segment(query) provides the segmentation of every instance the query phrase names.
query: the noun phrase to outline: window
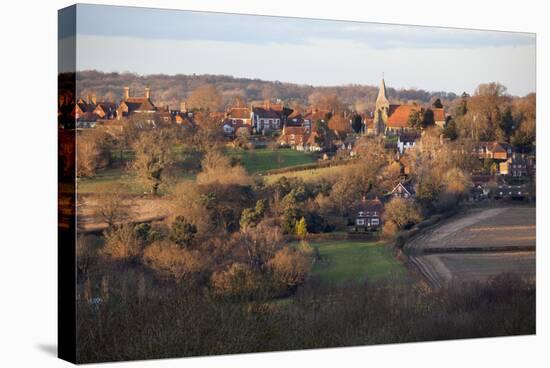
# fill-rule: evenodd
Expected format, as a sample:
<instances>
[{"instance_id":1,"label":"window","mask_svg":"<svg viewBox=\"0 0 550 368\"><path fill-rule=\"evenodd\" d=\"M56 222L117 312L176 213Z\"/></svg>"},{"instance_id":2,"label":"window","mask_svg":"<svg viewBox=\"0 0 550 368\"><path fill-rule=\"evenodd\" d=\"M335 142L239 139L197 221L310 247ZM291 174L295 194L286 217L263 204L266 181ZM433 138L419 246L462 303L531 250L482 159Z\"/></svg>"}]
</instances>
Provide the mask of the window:
<instances>
[{"instance_id":1,"label":"window","mask_svg":"<svg viewBox=\"0 0 550 368\"><path fill-rule=\"evenodd\" d=\"M357 219L356 222L357 225L365 225L365 219Z\"/></svg>"},{"instance_id":2,"label":"window","mask_svg":"<svg viewBox=\"0 0 550 368\"><path fill-rule=\"evenodd\" d=\"M375 218L371 220L371 225L379 225L379 219Z\"/></svg>"}]
</instances>

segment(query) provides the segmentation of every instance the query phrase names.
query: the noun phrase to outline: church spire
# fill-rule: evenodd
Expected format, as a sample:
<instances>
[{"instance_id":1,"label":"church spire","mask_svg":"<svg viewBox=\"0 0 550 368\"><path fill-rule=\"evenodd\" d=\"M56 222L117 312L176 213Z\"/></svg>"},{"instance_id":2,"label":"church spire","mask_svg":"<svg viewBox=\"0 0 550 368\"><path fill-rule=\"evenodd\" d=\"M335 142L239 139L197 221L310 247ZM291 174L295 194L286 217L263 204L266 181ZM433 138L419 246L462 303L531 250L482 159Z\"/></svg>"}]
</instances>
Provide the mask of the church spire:
<instances>
[{"instance_id":1,"label":"church spire","mask_svg":"<svg viewBox=\"0 0 550 368\"><path fill-rule=\"evenodd\" d=\"M378 107L385 106L383 105L389 106L389 102L387 98L387 93L384 78L382 78L381 82L380 87L376 101L376 106Z\"/></svg>"}]
</instances>

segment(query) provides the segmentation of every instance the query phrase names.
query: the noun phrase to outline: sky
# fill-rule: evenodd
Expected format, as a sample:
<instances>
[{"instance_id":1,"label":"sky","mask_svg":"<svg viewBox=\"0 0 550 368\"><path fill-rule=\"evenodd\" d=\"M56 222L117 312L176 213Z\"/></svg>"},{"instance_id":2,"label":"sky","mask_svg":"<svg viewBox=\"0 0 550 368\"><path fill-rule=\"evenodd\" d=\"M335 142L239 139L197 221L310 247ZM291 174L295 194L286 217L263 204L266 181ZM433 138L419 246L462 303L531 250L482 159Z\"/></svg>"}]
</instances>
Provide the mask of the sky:
<instances>
[{"instance_id":1,"label":"sky","mask_svg":"<svg viewBox=\"0 0 550 368\"><path fill-rule=\"evenodd\" d=\"M383 75L389 88L417 88L432 91L465 92L472 93L478 84L495 81L507 86L509 94L522 95L535 91L536 77L536 39L534 34L493 31L486 31L341 21L229 14L80 4L77 9L77 70L98 70L108 72L131 72L143 75L152 74L219 74L320 86L355 84L378 85ZM59 43L67 42L73 36L60 25Z\"/></svg>"}]
</instances>

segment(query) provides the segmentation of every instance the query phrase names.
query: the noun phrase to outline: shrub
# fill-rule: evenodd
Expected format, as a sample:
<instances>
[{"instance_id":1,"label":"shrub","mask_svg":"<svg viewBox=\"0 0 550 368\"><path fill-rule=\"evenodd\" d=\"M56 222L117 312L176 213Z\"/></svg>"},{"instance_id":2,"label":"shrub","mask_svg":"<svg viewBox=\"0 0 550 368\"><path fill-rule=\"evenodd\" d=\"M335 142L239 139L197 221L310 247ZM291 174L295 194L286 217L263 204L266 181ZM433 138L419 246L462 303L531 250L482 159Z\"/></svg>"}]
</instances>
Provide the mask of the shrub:
<instances>
[{"instance_id":1,"label":"shrub","mask_svg":"<svg viewBox=\"0 0 550 368\"><path fill-rule=\"evenodd\" d=\"M192 246L195 236L197 232L197 227L186 219L184 216L177 216L173 222L171 228L170 236L170 240L171 240L181 247L188 247Z\"/></svg>"},{"instance_id":2,"label":"shrub","mask_svg":"<svg viewBox=\"0 0 550 368\"><path fill-rule=\"evenodd\" d=\"M275 255L268 263L268 265L274 277L274 281L283 289L293 289L304 282L309 274L311 267L312 261L311 257L299 251L294 250L288 247L285 247L278 251Z\"/></svg>"},{"instance_id":3,"label":"shrub","mask_svg":"<svg viewBox=\"0 0 550 368\"><path fill-rule=\"evenodd\" d=\"M244 263L234 263L225 270L215 272L211 278L211 284L217 294L230 297L249 297L253 295L262 288L263 282L261 274Z\"/></svg>"},{"instance_id":4,"label":"shrub","mask_svg":"<svg viewBox=\"0 0 550 368\"><path fill-rule=\"evenodd\" d=\"M189 282L193 283L199 281L202 275L207 270L207 265L204 259L198 251L183 249L174 243L167 241L158 241L145 248L143 256L143 260L146 265L154 270L161 276L173 278L178 282Z\"/></svg>"},{"instance_id":5,"label":"shrub","mask_svg":"<svg viewBox=\"0 0 550 368\"><path fill-rule=\"evenodd\" d=\"M117 260L130 260L134 259L140 255L142 249L141 248L140 242L134 231L134 226L127 224L123 224L110 228L104 232L105 245L102 251L104 255Z\"/></svg>"}]
</instances>

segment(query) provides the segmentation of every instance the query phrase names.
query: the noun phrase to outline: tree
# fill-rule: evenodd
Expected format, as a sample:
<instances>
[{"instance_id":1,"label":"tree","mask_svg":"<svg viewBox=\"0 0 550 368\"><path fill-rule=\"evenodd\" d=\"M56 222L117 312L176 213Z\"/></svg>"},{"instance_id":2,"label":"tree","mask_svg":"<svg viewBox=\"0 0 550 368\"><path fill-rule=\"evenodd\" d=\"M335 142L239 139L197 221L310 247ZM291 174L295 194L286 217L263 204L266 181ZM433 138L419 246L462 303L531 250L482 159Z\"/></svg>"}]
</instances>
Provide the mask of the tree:
<instances>
[{"instance_id":1,"label":"tree","mask_svg":"<svg viewBox=\"0 0 550 368\"><path fill-rule=\"evenodd\" d=\"M220 111L222 107L222 97L216 88L216 87L210 84L206 84L199 87L192 92L189 97L187 102L190 108L199 110L208 111Z\"/></svg>"},{"instance_id":2,"label":"tree","mask_svg":"<svg viewBox=\"0 0 550 368\"><path fill-rule=\"evenodd\" d=\"M117 223L125 219L129 213L129 206L128 201L124 198L124 194L127 193L127 187L118 183L108 185L105 192L100 193L97 197L97 204L96 215L100 217L110 228L114 227Z\"/></svg>"},{"instance_id":3,"label":"tree","mask_svg":"<svg viewBox=\"0 0 550 368\"><path fill-rule=\"evenodd\" d=\"M431 126L434 126L435 124L434 114L433 110L429 109L424 109L422 115L422 129L425 129Z\"/></svg>"},{"instance_id":4,"label":"tree","mask_svg":"<svg viewBox=\"0 0 550 368\"><path fill-rule=\"evenodd\" d=\"M421 216L417 207L413 201L407 199L399 198L393 198L385 207L383 216L385 223L393 223L399 230L410 224L415 223L421 220Z\"/></svg>"},{"instance_id":5,"label":"tree","mask_svg":"<svg viewBox=\"0 0 550 368\"><path fill-rule=\"evenodd\" d=\"M295 233L300 239L304 240L307 236L308 234L307 225L306 221L304 217L300 217L302 218L297 222L296 221L295 229Z\"/></svg>"},{"instance_id":6,"label":"tree","mask_svg":"<svg viewBox=\"0 0 550 368\"><path fill-rule=\"evenodd\" d=\"M357 114L356 116L355 114L352 120L352 128L354 132L358 134L361 133L363 126L362 120L361 116Z\"/></svg>"},{"instance_id":7,"label":"tree","mask_svg":"<svg viewBox=\"0 0 550 368\"><path fill-rule=\"evenodd\" d=\"M458 132L456 122L452 120L448 122L443 130L443 135L447 138L451 140L456 140L458 137Z\"/></svg>"},{"instance_id":8,"label":"tree","mask_svg":"<svg viewBox=\"0 0 550 368\"><path fill-rule=\"evenodd\" d=\"M110 228L103 233L105 240L105 244L102 250L102 253L115 260L131 260L139 257L142 249L140 242L136 235L132 224L123 224Z\"/></svg>"},{"instance_id":9,"label":"tree","mask_svg":"<svg viewBox=\"0 0 550 368\"><path fill-rule=\"evenodd\" d=\"M173 148L173 139L170 133L163 129L159 129L140 133L138 140L133 145L135 153L135 158L132 164L132 167L137 177L143 181L151 190L152 194L157 195L161 185L165 184L171 178L171 172L175 165L176 157Z\"/></svg>"},{"instance_id":10,"label":"tree","mask_svg":"<svg viewBox=\"0 0 550 368\"><path fill-rule=\"evenodd\" d=\"M235 297L248 298L254 295L262 288L263 280L262 276L258 271L253 269L247 264L235 262L231 264L227 269L214 272L211 278L212 285L216 293L228 297Z\"/></svg>"},{"instance_id":11,"label":"tree","mask_svg":"<svg viewBox=\"0 0 550 368\"><path fill-rule=\"evenodd\" d=\"M423 121L422 112L418 109L413 109L415 110L411 110L411 111L408 118L407 123L408 126L417 130L421 130Z\"/></svg>"},{"instance_id":12,"label":"tree","mask_svg":"<svg viewBox=\"0 0 550 368\"><path fill-rule=\"evenodd\" d=\"M106 167L109 162L109 147L106 134L102 131L94 129L82 133L77 136L77 151L76 155L77 173L76 171L78 177L90 177L94 176L97 170Z\"/></svg>"},{"instance_id":13,"label":"tree","mask_svg":"<svg viewBox=\"0 0 550 368\"><path fill-rule=\"evenodd\" d=\"M188 250L180 247L174 243L167 241L158 241L145 248L142 259L146 265L158 272L161 276L174 278L179 283L196 283L200 278L200 274L204 272L207 268L207 263L206 258L202 256L197 250Z\"/></svg>"},{"instance_id":14,"label":"tree","mask_svg":"<svg viewBox=\"0 0 550 368\"><path fill-rule=\"evenodd\" d=\"M288 289L293 289L304 282L309 274L312 263L311 257L285 246L275 254L273 258L269 261L268 265L272 272L275 280L281 288Z\"/></svg>"},{"instance_id":15,"label":"tree","mask_svg":"<svg viewBox=\"0 0 550 368\"><path fill-rule=\"evenodd\" d=\"M197 227L186 219L184 216L177 216L172 223L170 234L170 239L175 243L181 247L187 247L187 248L192 246L197 232Z\"/></svg>"},{"instance_id":16,"label":"tree","mask_svg":"<svg viewBox=\"0 0 550 368\"><path fill-rule=\"evenodd\" d=\"M241 246L244 248L248 263L253 269L262 270L267 263L283 245L283 239L282 232L280 228L269 223L264 220L255 227L246 227L242 229L239 238Z\"/></svg>"},{"instance_id":17,"label":"tree","mask_svg":"<svg viewBox=\"0 0 550 368\"><path fill-rule=\"evenodd\" d=\"M264 214L265 210L265 200L258 200L254 208L248 208L244 209L241 215L240 222L240 227L243 228L249 226L256 226L262 218Z\"/></svg>"},{"instance_id":18,"label":"tree","mask_svg":"<svg viewBox=\"0 0 550 368\"><path fill-rule=\"evenodd\" d=\"M228 156L218 149L210 149L205 154L201 162L202 171L197 176L197 184L209 184L213 183L226 184L232 184L245 186L252 184L252 180L243 167L239 165L232 165L231 160Z\"/></svg>"}]
</instances>

